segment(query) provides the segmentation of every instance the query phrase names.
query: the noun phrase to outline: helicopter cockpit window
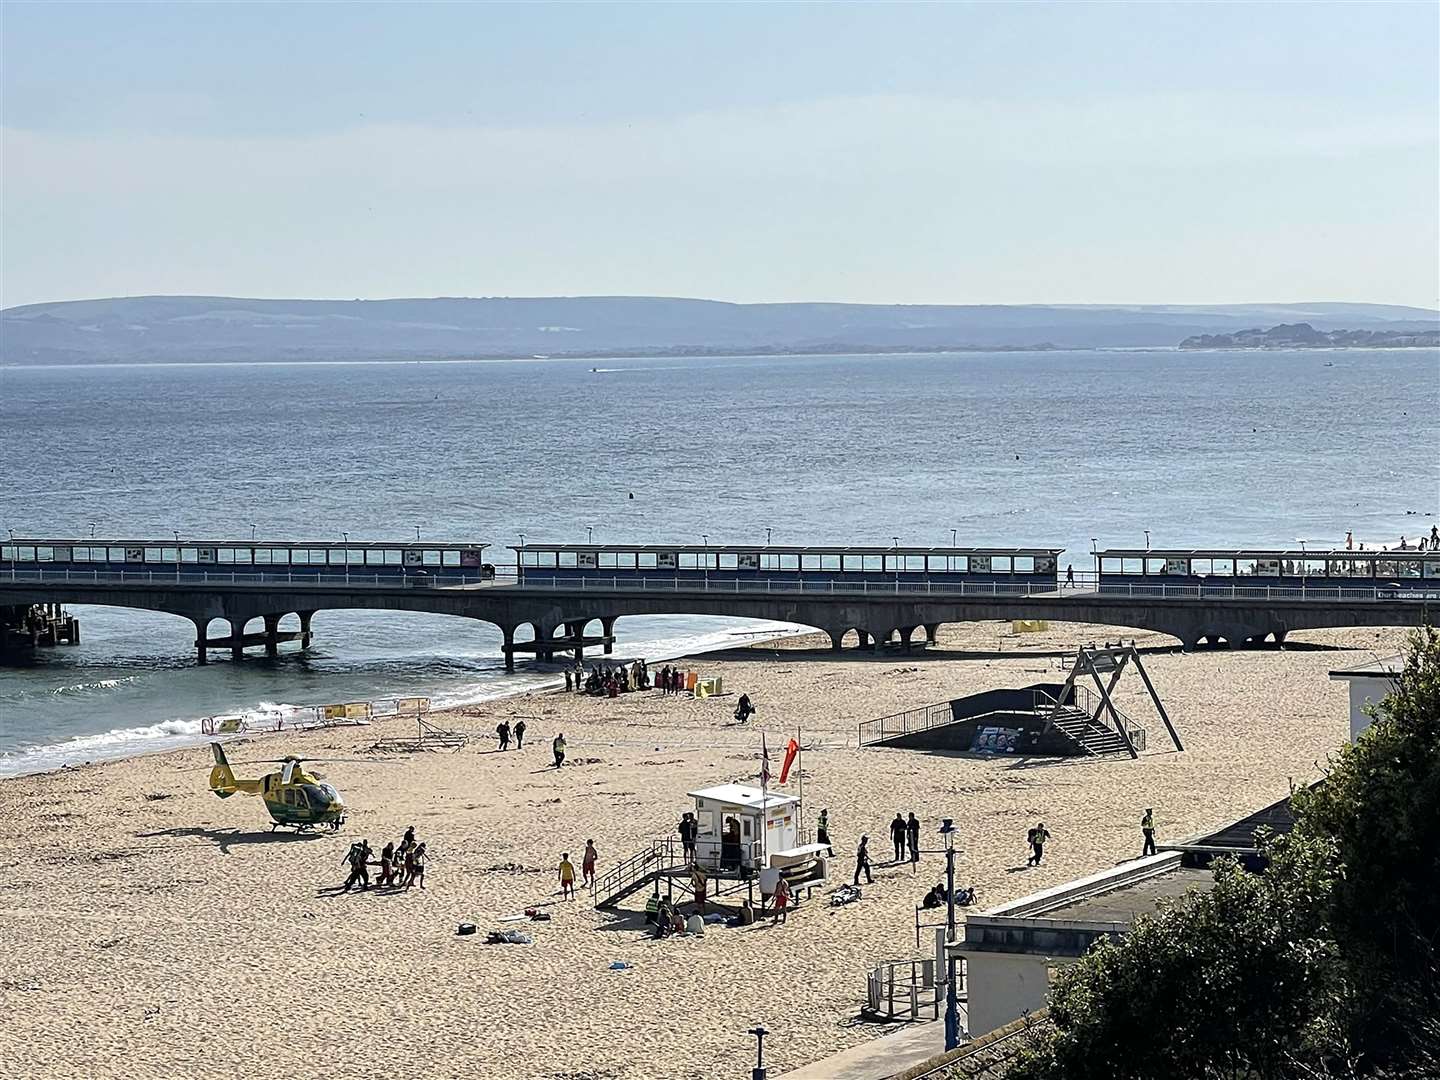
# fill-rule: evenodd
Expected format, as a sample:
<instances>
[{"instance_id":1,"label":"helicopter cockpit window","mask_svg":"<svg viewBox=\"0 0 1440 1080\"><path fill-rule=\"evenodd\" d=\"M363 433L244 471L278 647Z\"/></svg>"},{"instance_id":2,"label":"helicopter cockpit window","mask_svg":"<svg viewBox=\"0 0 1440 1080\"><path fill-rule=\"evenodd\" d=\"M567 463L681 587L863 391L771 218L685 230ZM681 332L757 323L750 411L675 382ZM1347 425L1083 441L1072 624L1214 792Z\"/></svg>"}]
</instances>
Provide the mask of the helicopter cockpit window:
<instances>
[{"instance_id":1,"label":"helicopter cockpit window","mask_svg":"<svg viewBox=\"0 0 1440 1080\"><path fill-rule=\"evenodd\" d=\"M301 789L308 797L309 804L313 807L320 808L328 805L336 801L338 796L334 788L327 784L319 784L315 785L304 785Z\"/></svg>"}]
</instances>

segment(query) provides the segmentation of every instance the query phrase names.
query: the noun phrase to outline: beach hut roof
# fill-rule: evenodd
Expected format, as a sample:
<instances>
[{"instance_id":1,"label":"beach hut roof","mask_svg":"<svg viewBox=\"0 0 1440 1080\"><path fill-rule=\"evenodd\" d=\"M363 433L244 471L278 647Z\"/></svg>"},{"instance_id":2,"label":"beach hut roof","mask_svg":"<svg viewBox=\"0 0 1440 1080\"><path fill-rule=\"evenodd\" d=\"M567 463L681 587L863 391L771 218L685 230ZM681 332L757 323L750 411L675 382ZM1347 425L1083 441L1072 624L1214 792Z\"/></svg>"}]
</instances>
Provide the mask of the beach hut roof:
<instances>
[{"instance_id":1,"label":"beach hut roof","mask_svg":"<svg viewBox=\"0 0 1440 1080\"><path fill-rule=\"evenodd\" d=\"M736 784L725 784L689 792L689 796L699 799L705 799L720 803L734 805L753 810L766 809L798 803L798 797L762 791L760 787Z\"/></svg>"}]
</instances>

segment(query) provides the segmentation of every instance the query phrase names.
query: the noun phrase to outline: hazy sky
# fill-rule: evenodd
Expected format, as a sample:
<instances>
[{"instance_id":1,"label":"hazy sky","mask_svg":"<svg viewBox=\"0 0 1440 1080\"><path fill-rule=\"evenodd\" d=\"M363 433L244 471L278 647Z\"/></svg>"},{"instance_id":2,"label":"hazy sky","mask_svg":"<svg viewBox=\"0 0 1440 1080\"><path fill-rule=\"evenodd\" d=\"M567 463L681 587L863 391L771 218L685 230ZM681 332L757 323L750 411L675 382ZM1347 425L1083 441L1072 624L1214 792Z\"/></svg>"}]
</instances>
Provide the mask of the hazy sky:
<instances>
[{"instance_id":1,"label":"hazy sky","mask_svg":"<svg viewBox=\"0 0 1440 1080\"><path fill-rule=\"evenodd\" d=\"M23 4L3 4L3 304L152 292L342 298L443 295L662 294L726 299L976 303L1351 300L1437 306L1440 285L1440 4L1205 4L703 5Z\"/></svg>"}]
</instances>

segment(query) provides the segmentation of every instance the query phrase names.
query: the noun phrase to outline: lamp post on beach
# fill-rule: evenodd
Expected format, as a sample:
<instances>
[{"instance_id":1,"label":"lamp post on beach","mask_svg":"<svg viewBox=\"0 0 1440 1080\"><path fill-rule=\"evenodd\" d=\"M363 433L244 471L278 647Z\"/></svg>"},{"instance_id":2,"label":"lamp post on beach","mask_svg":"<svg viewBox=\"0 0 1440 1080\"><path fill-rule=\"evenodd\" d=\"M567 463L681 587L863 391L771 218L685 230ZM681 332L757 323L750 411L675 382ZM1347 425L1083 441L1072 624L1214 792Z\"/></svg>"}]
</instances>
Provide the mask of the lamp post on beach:
<instances>
[{"instance_id":1,"label":"lamp post on beach","mask_svg":"<svg viewBox=\"0 0 1440 1080\"><path fill-rule=\"evenodd\" d=\"M762 1025L758 1025L754 1028L748 1030L748 1034L754 1035L757 1039L757 1060L756 1065L752 1072L752 1080L766 1080L767 1072L763 1064L763 1039L769 1032Z\"/></svg>"},{"instance_id":2,"label":"lamp post on beach","mask_svg":"<svg viewBox=\"0 0 1440 1080\"><path fill-rule=\"evenodd\" d=\"M958 545L958 529L952 527L951 531L952 537L952 542L951 547L953 548Z\"/></svg>"},{"instance_id":3,"label":"lamp post on beach","mask_svg":"<svg viewBox=\"0 0 1440 1080\"><path fill-rule=\"evenodd\" d=\"M586 526L587 538L587 545L593 545L593 536L594 526Z\"/></svg>"},{"instance_id":4,"label":"lamp post on beach","mask_svg":"<svg viewBox=\"0 0 1440 1080\"><path fill-rule=\"evenodd\" d=\"M257 524L252 522L249 526L251 530L251 534L250 538L253 542L256 538L256 534Z\"/></svg>"},{"instance_id":5,"label":"lamp post on beach","mask_svg":"<svg viewBox=\"0 0 1440 1080\"><path fill-rule=\"evenodd\" d=\"M959 1025L955 959L949 952L949 946L954 946L956 937L954 862L955 853L954 842L955 827L951 818L944 818L939 830L945 844L946 866L947 914L946 999L945 1030L945 1051L951 1051L959 1046Z\"/></svg>"}]
</instances>

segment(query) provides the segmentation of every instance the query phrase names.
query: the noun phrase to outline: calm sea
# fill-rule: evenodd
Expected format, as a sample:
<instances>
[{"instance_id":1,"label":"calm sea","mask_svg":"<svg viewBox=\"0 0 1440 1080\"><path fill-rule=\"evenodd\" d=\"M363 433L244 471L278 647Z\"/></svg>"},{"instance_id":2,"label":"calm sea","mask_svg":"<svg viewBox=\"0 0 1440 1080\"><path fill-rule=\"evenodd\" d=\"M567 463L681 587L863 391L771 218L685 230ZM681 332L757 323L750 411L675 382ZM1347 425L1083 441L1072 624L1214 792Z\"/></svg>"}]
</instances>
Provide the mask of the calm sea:
<instances>
[{"instance_id":1,"label":"calm sea","mask_svg":"<svg viewBox=\"0 0 1440 1080\"><path fill-rule=\"evenodd\" d=\"M1376 543L1429 530L1440 500L1440 352L1209 353L1154 351L576 361L105 366L0 369L0 528L26 535L184 536L287 538L351 539L478 538L500 545L528 539L612 541L737 542L819 542L949 544L1048 544L1066 547L1084 569L1090 544L1160 546L1327 543L1349 531ZM195 735L201 715L424 691L449 704L492 696L538 675L503 675L494 629L471 621L395 613L319 613L308 653L195 667L188 621L115 609L78 608L85 641L0 670L0 774L164 746ZM636 618L619 622L620 652L650 655L741 640L744 623L693 618Z\"/></svg>"}]
</instances>

